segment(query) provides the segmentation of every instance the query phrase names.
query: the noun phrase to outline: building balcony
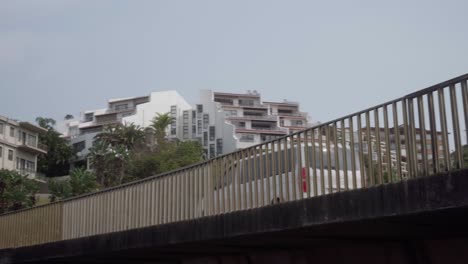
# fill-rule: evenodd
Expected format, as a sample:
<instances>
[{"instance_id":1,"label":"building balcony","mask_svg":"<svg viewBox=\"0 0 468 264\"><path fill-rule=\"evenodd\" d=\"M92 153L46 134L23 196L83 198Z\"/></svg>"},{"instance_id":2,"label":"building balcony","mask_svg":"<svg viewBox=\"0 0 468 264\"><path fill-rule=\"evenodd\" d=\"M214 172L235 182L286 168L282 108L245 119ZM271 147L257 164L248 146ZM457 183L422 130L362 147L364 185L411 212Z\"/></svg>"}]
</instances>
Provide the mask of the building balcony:
<instances>
[{"instance_id":1,"label":"building balcony","mask_svg":"<svg viewBox=\"0 0 468 264\"><path fill-rule=\"evenodd\" d=\"M233 116L227 117L227 119L232 120L255 120L266 121L277 122L277 117L275 116L265 116L249 115L246 115L242 116Z\"/></svg>"},{"instance_id":2,"label":"building balcony","mask_svg":"<svg viewBox=\"0 0 468 264\"><path fill-rule=\"evenodd\" d=\"M282 113L278 112L277 115L281 117L287 117L289 118L294 117L298 117L302 119L307 118L307 113L303 112L284 113Z\"/></svg>"},{"instance_id":3,"label":"building balcony","mask_svg":"<svg viewBox=\"0 0 468 264\"><path fill-rule=\"evenodd\" d=\"M130 108L118 109L109 109L102 113L97 113L93 115L96 116L100 116L113 114L120 113L124 113L136 111L134 110L137 108L133 107L128 107Z\"/></svg>"},{"instance_id":4,"label":"building balcony","mask_svg":"<svg viewBox=\"0 0 468 264\"><path fill-rule=\"evenodd\" d=\"M285 131L277 129L257 128L248 129L244 128L236 128L235 132L238 133L244 133L263 134L268 134L281 135L285 135L288 133Z\"/></svg>"},{"instance_id":5,"label":"building balcony","mask_svg":"<svg viewBox=\"0 0 468 264\"><path fill-rule=\"evenodd\" d=\"M46 154L47 152L47 146L46 146L42 144L38 143L37 146L34 146L34 144L30 144L26 142L20 142L18 146L18 149L22 151L28 152L32 154L38 155L39 154Z\"/></svg>"}]
</instances>

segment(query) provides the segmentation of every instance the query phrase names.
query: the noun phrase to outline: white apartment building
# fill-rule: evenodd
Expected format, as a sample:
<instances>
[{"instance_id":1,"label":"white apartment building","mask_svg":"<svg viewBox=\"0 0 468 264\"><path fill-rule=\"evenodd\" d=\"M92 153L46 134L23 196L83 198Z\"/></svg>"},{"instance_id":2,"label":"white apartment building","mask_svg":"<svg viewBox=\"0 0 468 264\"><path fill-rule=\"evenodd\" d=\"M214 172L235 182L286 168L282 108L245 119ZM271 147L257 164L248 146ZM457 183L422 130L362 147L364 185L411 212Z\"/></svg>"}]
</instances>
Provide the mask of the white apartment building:
<instances>
[{"instance_id":1,"label":"white apartment building","mask_svg":"<svg viewBox=\"0 0 468 264\"><path fill-rule=\"evenodd\" d=\"M161 114L170 112L175 119L167 131L170 138L191 139L191 136L185 128L191 120L185 119L185 116L190 116L192 107L175 91L162 91L160 92L153 92L147 96L134 97L115 99L110 99L107 104L106 108L94 110L87 110L81 113L79 119L69 119L65 121L57 127L58 131L70 140L78 159L72 163L75 165L88 166L87 158L94 141L94 137L106 126L117 124L134 124L144 128L150 126L153 119L157 113Z\"/></svg>"},{"instance_id":2,"label":"white apartment building","mask_svg":"<svg viewBox=\"0 0 468 264\"><path fill-rule=\"evenodd\" d=\"M198 103L193 107L179 94L175 91L168 91L154 92L147 96L117 99L109 100L107 108L82 112L79 120L70 119L66 121L62 129L59 129L71 142L79 159L76 165L80 163L87 164L86 158L93 143L95 136L102 130L104 126L118 123L127 124L132 123L141 127L148 127L157 113L170 113L174 120L168 129L167 134L170 139L189 140L198 140L203 147L207 159L276 138L303 129L309 125L307 114L299 111L299 104L294 102L262 102L259 92L248 92L243 94L214 92L210 90L201 90Z\"/></svg>"},{"instance_id":3,"label":"white apartment building","mask_svg":"<svg viewBox=\"0 0 468 264\"><path fill-rule=\"evenodd\" d=\"M31 179L38 179L39 175L37 172L37 158L39 154L47 154L47 147L39 143L39 134L48 131L45 129L27 122L22 122L2 116L0 116L0 169L16 170L17 171Z\"/></svg>"},{"instance_id":4,"label":"white apartment building","mask_svg":"<svg viewBox=\"0 0 468 264\"><path fill-rule=\"evenodd\" d=\"M299 104L295 102L262 102L260 94L255 91L242 94L236 93L228 93L214 92L210 90L201 90L200 103L196 105L196 109L197 127L196 131L208 157L212 157L244 148L274 139L305 128L309 126L309 118L307 114L299 111Z\"/></svg>"}]
</instances>

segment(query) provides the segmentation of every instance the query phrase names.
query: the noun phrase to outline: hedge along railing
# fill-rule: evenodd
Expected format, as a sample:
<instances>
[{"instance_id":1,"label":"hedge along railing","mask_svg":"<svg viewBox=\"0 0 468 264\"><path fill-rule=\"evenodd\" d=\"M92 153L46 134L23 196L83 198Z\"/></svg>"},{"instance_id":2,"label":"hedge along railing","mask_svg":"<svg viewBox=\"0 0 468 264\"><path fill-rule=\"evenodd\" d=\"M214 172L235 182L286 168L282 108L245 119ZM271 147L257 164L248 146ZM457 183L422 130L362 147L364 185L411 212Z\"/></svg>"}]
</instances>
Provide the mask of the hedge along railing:
<instances>
[{"instance_id":1,"label":"hedge along railing","mask_svg":"<svg viewBox=\"0 0 468 264\"><path fill-rule=\"evenodd\" d=\"M0 216L0 248L19 247L157 225L264 206L280 202L290 201L332 193L384 184L437 173L466 168L462 147L466 142L467 134L466 130L468 107L467 74L395 100L271 141L244 149L178 170L108 189L43 206L10 213Z\"/></svg>"}]
</instances>

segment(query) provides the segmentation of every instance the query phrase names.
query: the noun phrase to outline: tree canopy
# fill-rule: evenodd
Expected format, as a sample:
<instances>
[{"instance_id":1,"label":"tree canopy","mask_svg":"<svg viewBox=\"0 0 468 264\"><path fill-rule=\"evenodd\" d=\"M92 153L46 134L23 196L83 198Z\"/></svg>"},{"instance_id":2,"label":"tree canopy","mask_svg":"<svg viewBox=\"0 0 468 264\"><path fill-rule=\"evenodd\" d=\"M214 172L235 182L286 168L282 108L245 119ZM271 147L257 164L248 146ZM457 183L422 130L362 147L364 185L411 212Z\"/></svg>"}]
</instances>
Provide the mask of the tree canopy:
<instances>
[{"instance_id":1,"label":"tree canopy","mask_svg":"<svg viewBox=\"0 0 468 264\"><path fill-rule=\"evenodd\" d=\"M41 154L38 158L37 171L43 173L48 177L53 177L67 175L70 167L69 162L74 156L72 148L68 143L66 139L62 138L58 132L54 130L53 126L55 125L56 121L51 118L37 117L36 121L40 127L47 129L47 132L39 134L39 142L47 146L48 150L47 154Z\"/></svg>"},{"instance_id":2,"label":"tree canopy","mask_svg":"<svg viewBox=\"0 0 468 264\"><path fill-rule=\"evenodd\" d=\"M29 179L25 176L15 171L8 170L4 169L0 169L0 214L5 212L17 210L33 206L36 202L35 198L35 194L39 188L35 181Z\"/></svg>"}]
</instances>

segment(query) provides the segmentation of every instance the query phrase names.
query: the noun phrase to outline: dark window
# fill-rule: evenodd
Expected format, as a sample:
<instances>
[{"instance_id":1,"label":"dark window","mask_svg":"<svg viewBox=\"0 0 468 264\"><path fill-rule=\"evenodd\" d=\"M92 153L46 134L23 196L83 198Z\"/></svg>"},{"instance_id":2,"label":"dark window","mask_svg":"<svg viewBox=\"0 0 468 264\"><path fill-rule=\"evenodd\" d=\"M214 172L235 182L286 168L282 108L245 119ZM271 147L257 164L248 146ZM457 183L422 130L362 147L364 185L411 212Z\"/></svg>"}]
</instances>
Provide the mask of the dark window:
<instances>
[{"instance_id":1,"label":"dark window","mask_svg":"<svg viewBox=\"0 0 468 264\"><path fill-rule=\"evenodd\" d=\"M0 123L0 134L3 134L4 124L2 123Z\"/></svg>"},{"instance_id":2,"label":"dark window","mask_svg":"<svg viewBox=\"0 0 468 264\"><path fill-rule=\"evenodd\" d=\"M215 98L214 101L217 102L224 104L233 105L233 99L227 98Z\"/></svg>"},{"instance_id":3,"label":"dark window","mask_svg":"<svg viewBox=\"0 0 468 264\"><path fill-rule=\"evenodd\" d=\"M192 125L192 133L193 135L196 134L196 125Z\"/></svg>"},{"instance_id":4,"label":"dark window","mask_svg":"<svg viewBox=\"0 0 468 264\"><path fill-rule=\"evenodd\" d=\"M223 151L223 140L220 138L219 137L216 141L216 151L217 155L221 155Z\"/></svg>"},{"instance_id":5,"label":"dark window","mask_svg":"<svg viewBox=\"0 0 468 264\"><path fill-rule=\"evenodd\" d=\"M84 120L85 122L89 122L93 121L94 113L86 113L84 119L86 120Z\"/></svg>"},{"instance_id":6,"label":"dark window","mask_svg":"<svg viewBox=\"0 0 468 264\"><path fill-rule=\"evenodd\" d=\"M204 112L203 111L203 105L201 104L197 104L196 109L197 107L197 112L200 113Z\"/></svg>"},{"instance_id":7,"label":"dark window","mask_svg":"<svg viewBox=\"0 0 468 264\"><path fill-rule=\"evenodd\" d=\"M209 133L210 141L216 140L215 139L216 135L215 134L215 128L214 126L210 126L209 129Z\"/></svg>"},{"instance_id":8,"label":"dark window","mask_svg":"<svg viewBox=\"0 0 468 264\"><path fill-rule=\"evenodd\" d=\"M128 104L118 104L115 106L115 110L124 110L128 109Z\"/></svg>"},{"instance_id":9,"label":"dark window","mask_svg":"<svg viewBox=\"0 0 468 264\"><path fill-rule=\"evenodd\" d=\"M208 114L204 114L203 117L203 128L206 129L208 128L209 124L209 116Z\"/></svg>"},{"instance_id":10,"label":"dark window","mask_svg":"<svg viewBox=\"0 0 468 264\"><path fill-rule=\"evenodd\" d=\"M85 150L85 141L81 141L73 144L73 149L75 153L81 152L84 148Z\"/></svg>"},{"instance_id":11,"label":"dark window","mask_svg":"<svg viewBox=\"0 0 468 264\"><path fill-rule=\"evenodd\" d=\"M239 105L246 106L253 106L254 104L254 100L248 99L239 99Z\"/></svg>"},{"instance_id":12,"label":"dark window","mask_svg":"<svg viewBox=\"0 0 468 264\"><path fill-rule=\"evenodd\" d=\"M8 152L8 160L13 161L13 150L9 149Z\"/></svg>"},{"instance_id":13,"label":"dark window","mask_svg":"<svg viewBox=\"0 0 468 264\"><path fill-rule=\"evenodd\" d=\"M214 158L215 156L215 144L210 144L209 151L210 158Z\"/></svg>"},{"instance_id":14,"label":"dark window","mask_svg":"<svg viewBox=\"0 0 468 264\"><path fill-rule=\"evenodd\" d=\"M3 149L0 145L0 159L2 157L3 153Z\"/></svg>"},{"instance_id":15,"label":"dark window","mask_svg":"<svg viewBox=\"0 0 468 264\"><path fill-rule=\"evenodd\" d=\"M192 124L196 124L196 111L192 111Z\"/></svg>"},{"instance_id":16,"label":"dark window","mask_svg":"<svg viewBox=\"0 0 468 264\"><path fill-rule=\"evenodd\" d=\"M198 134L201 134L202 132L202 120L197 120L197 130Z\"/></svg>"},{"instance_id":17,"label":"dark window","mask_svg":"<svg viewBox=\"0 0 468 264\"><path fill-rule=\"evenodd\" d=\"M171 129L171 135L176 135L176 128L174 127L172 128Z\"/></svg>"},{"instance_id":18,"label":"dark window","mask_svg":"<svg viewBox=\"0 0 468 264\"><path fill-rule=\"evenodd\" d=\"M204 132L203 135L203 144L204 146L208 146L208 132Z\"/></svg>"}]
</instances>

